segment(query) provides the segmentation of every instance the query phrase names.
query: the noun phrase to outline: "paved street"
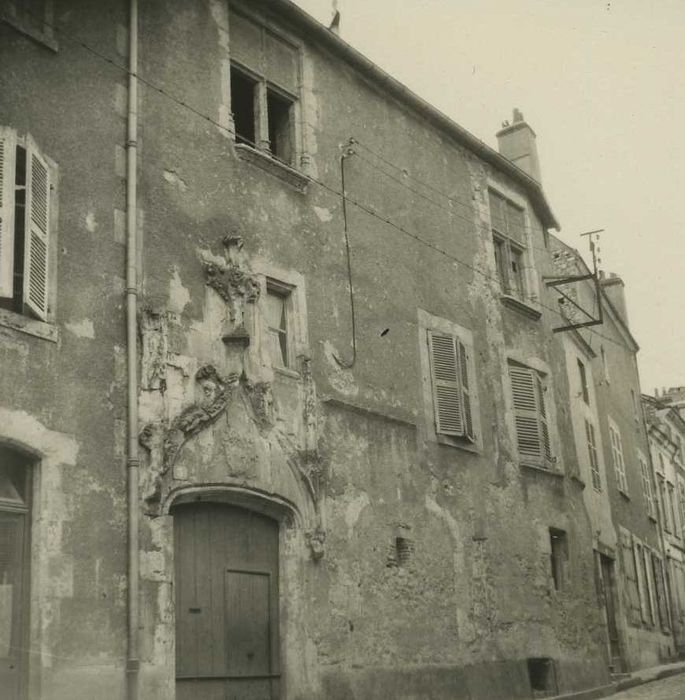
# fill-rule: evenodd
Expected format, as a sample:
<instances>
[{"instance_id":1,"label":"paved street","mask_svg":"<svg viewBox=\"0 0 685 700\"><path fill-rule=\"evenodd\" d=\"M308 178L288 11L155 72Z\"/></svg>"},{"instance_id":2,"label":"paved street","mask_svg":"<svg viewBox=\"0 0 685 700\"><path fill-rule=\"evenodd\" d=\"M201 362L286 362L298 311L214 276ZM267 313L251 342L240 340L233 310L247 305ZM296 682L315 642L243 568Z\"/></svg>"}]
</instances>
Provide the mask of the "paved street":
<instances>
[{"instance_id":1,"label":"paved street","mask_svg":"<svg viewBox=\"0 0 685 700\"><path fill-rule=\"evenodd\" d=\"M617 694L612 697L616 700L685 700L685 674L682 674L661 680L653 681Z\"/></svg>"}]
</instances>

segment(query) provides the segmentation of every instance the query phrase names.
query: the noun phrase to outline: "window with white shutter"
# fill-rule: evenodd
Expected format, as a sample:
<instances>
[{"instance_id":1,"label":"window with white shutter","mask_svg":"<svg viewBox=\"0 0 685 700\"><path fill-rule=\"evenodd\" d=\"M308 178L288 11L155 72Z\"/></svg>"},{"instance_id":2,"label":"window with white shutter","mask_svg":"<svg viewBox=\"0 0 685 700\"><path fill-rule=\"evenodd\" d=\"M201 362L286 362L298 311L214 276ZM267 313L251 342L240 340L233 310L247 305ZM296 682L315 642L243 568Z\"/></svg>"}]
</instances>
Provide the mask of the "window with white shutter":
<instances>
[{"instance_id":1,"label":"window with white shutter","mask_svg":"<svg viewBox=\"0 0 685 700\"><path fill-rule=\"evenodd\" d=\"M655 520L657 519L657 512L648 463L644 456L639 455L639 460L641 468L641 472L643 488L643 492L647 507L647 512L650 517Z\"/></svg>"},{"instance_id":2,"label":"window with white shutter","mask_svg":"<svg viewBox=\"0 0 685 700\"><path fill-rule=\"evenodd\" d=\"M13 295L14 275L14 211L15 167L14 163L15 145L16 140L13 132L0 128L0 299L12 299Z\"/></svg>"},{"instance_id":3,"label":"window with white shutter","mask_svg":"<svg viewBox=\"0 0 685 700\"><path fill-rule=\"evenodd\" d=\"M619 490L627 495L628 489L621 437L617 427L610 424L609 429L613 464Z\"/></svg>"},{"instance_id":4,"label":"window with white shutter","mask_svg":"<svg viewBox=\"0 0 685 700\"><path fill-rule=\"evenodd\" d=\"M545 395L546 389L542 376L535 370L521 366L509 364L509 373L515 418L515 425L518 448L520 457L523 462L527 461L545 465L552 460L552 455L547 403Z\"/></svg>"},{"instance_id":5,"label":"window with white shutter","mask_svg":"<svg viewBox=\"0 0 685 700\"><path fill-rule=\"evenodd\" d=\"M19 138L13 130L0 127L0 307L21 314L25 314L46 321L49 313L49 278L51 242L50 215L51 168L30 137Z\"/></svg>"},{"instance_id":6,"label":"window with white shutter","mask_svg":"<svg viewBox=\"0 0 685 700\"><path fill-rule=\"evenodd\" d=\"M436 433L473 442L475 437L474 433L470 387L471 383L468 349L460 339L454 336L428 330L427 335L430 362L431 378Z\"/></svg>"}]
</instances>

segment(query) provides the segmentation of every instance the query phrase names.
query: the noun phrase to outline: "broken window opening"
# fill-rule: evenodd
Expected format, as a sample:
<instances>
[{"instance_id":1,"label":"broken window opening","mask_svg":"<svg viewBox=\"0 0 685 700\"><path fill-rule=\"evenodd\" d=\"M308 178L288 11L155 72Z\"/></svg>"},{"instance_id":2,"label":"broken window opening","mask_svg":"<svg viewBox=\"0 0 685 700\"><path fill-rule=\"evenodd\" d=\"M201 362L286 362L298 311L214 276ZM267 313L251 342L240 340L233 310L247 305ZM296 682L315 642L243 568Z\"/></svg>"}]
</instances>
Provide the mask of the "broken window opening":
<instances>
[{"instance_id":1,"label":"broken window opening","mask_svg":"<svg viewBox=\"0 0 685 700\"><path fill-rule=\"evenodd\" d=\"M292 123L291 116L293 101L288 99L271 89L267 89L267 109L269 142L272 155L290 166L293 160L292 135Z\"/></svg>"},{"instance_id":2,"label":"broken window opening","mask_svg":"<svg viewBox=\"0 0 685 700\"><path fill-rule=\"evenodd\" d=\"M234 121L236 142L254 146L256 142L255 117L255 90L257 83L233 67L231 67L231 103Z\"/></svg>"}]
</instances>

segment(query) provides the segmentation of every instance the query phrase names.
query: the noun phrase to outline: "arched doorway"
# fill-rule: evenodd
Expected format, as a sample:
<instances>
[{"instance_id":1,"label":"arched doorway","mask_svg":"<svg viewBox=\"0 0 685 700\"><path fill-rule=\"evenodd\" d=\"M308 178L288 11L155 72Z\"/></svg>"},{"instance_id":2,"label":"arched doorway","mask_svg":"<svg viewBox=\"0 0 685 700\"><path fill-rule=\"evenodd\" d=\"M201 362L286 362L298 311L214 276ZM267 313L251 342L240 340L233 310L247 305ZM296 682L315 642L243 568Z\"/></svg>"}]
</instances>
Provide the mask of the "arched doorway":
<instances>
[{"instance_id":1,"label":"arched doorway","mask_svg":"<svg viewBox=\"0 0 685 700\"><path fill-rule=\"evenodd\" d=\"M10 700L20 700L26 696L25 683L27 668L28 615L30 544L31 464L22 454L5 447L0 447L0 686L3 698Z\"/></svg>"},{"instance_id":2,"label":"arched doorway","mask_svg":"<svg viewBox=\"0 0 685 700\"><path fill-rule=\"evenodd\" d=\"M176 629L176 700L276 700L280 697L279 648L279 523L262 514L223 503L196 502L177 505L170 510L174 518Z\"/></svg>"}]
</instances>

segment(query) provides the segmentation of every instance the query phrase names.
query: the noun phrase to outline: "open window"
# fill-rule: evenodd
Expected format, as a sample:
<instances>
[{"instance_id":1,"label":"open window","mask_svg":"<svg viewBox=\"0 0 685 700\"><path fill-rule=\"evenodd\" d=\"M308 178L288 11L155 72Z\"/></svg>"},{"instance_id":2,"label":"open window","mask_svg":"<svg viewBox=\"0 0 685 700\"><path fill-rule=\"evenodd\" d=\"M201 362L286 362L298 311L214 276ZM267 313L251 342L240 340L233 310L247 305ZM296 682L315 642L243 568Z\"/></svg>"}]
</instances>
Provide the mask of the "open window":
<instances>
[{"instance_id":1,"label":"open window","mask_svg":"<svg viewBox=\"0 0 685 700\"><path fill-rule=\"evenodd\" d=\"M489 202L496 268L502 292L521 301L526 301L529 295L525 273L526 263L526 241L525 218L524 210L493 190L489 190Z\"/></svg>"},{"instance_id":2,"label":"open window","mask_svg":"<svg viewBox=\"0 0 685 700\"><path fill-rule=\"evenodd\" d=\"M0 127L0 307L45 321L49 313L50 253L52 232L50 224L51 204L51 176L49 164L30 137L19 138L14 130Z\"/></svg>"}]
</instances>

